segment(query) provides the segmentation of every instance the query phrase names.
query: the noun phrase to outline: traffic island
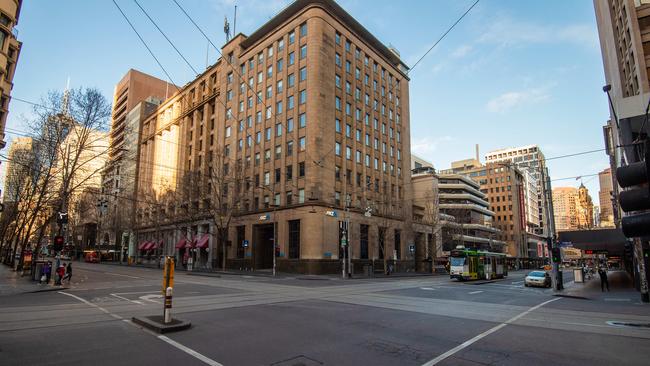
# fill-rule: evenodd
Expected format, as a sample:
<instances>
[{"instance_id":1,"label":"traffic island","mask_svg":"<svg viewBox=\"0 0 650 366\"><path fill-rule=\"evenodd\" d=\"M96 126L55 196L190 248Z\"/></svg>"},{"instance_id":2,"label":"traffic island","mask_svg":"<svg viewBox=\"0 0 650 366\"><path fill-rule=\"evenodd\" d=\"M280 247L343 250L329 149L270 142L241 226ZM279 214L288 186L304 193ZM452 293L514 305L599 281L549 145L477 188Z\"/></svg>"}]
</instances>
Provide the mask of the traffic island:
<instances>
[{"instance_id":1,"label":"traffic island","mask_svg":"<svg viewBox=\"0 0 650 366\"><path fill-rule=\"evenodd\" d=\"M166 323L164 321L164 316L148 316L146 317L132 317L133 322L146 328L161 334L166 333L179 331L189 329L191 326L191 322L172 318L170 322Z\"/></svg>"}]
</instances>

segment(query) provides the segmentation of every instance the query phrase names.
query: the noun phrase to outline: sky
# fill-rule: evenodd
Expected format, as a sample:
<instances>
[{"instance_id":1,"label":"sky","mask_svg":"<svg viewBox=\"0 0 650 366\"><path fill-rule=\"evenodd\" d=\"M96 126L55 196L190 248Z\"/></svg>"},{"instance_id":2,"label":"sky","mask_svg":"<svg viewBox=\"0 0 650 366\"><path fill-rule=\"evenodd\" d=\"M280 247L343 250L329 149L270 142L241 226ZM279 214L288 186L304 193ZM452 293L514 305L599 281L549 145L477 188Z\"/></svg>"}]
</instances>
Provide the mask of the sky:
<instances>
[{"instance_id":1,"label":"sky","mask_svg":"<svg viewBox=\"0 0 650 366\"><path fill-rule=\"evenodd\" d=\"M496 149L537 143L547 158L604 148L602 129L609 115L606 96L601 90L605 82L592 1L583 0L482 0L410 73L410 114L412 151L433 163L437 169L447 169L452 161L475 157L475 144L480 144L480 157ZM23 3L17 30L23 45L16 71L12 96L37 103L49 90L63 90L69 77L71 87L97 87L111 101L115 84L131 67L166 80L165 75L125 21L111 0L78 0L56 1L35 0ZM396 48L407 65L413 65L475 0L339 0L339 4L381 41ZM178 0L219 47L224 43L223 20L227 15L233 28L234 5L238 5L236 31L249 35L292 1L288 0ZM200 71L219 57L171 0L138 0L196 69ZM178 86L190 81L196 76L158 32L132 0L116 0ZM548 161L553 186L577 186L583 181L597 203L598 177L558 180L562 178L595 174L609 166L604 151ZM13 131L27 131L32 107L15 99L11 101L7 125ZM8 133L9 141L18 134Z\"/></svg>"}]
</instances>

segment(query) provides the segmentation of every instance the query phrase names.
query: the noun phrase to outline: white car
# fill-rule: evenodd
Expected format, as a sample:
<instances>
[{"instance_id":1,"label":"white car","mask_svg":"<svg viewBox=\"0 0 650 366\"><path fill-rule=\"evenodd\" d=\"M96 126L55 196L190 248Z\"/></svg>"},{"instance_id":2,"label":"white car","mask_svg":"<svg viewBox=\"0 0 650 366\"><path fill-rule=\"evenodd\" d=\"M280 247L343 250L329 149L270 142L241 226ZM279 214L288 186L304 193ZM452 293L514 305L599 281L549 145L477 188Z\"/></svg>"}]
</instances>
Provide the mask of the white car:
<instances>
[{"instance_id":1,"label":"white car","mask_svg":"<svg viewBox=\"0 0 650 366\"><path fill-rule=\"evenodd\" d=\"M544 287L551 287L551 278L549 274L544 271L532 271L525 277L524 284L527 287L531 286Z\"/></svg>"}]
</instances>

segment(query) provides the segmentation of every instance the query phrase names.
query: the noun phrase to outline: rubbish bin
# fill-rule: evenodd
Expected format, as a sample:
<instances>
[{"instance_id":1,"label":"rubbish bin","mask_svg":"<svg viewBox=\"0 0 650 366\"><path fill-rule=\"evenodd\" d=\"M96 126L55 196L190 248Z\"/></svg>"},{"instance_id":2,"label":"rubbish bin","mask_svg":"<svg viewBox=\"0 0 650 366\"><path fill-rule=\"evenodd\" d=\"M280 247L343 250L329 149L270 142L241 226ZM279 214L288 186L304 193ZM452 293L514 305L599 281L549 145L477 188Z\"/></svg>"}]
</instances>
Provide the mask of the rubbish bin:
<instances>
[{"instance_id":1,"label":"rubbish bin","mask_svg":"<svg viewBox=\"0 0 650 366\"><path fill-rule=\"evenodd\" d=\"M578 268L573 270L574 274L574 282L577 283L584 283L584 273L582 268Z\"/></svg>"}]
</instances>

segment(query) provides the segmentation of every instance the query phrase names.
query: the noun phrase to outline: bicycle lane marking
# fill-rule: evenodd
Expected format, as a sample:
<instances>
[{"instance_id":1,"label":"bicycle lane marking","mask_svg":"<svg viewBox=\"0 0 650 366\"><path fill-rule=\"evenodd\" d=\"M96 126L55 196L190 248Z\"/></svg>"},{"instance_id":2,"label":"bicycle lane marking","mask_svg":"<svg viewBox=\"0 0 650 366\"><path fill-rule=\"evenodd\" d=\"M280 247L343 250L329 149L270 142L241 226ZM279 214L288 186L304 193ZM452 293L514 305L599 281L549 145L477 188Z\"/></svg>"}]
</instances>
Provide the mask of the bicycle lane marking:
<instances>
[{"instance_id":1,"label":"bicycle lane marking","mask_svg":"<svg viewBox=\"0 0 650 366\"><path fill-rule=\"evenodd\" d=\"M527 310L484 332L468 340L444 353L429 361L421 366L432 366L437 364L453 355L483 338L495 332L516 321L526 315L540 308L545 305L554 301L560 300L562 298L555 298L544 302L532 307Z\"/></svg>"},{"instance_id":2,"label":"bicycle lane marking","mask_svg":"<svg viewBox=\"0 0 650 366\"><path fill-rule=\"evenodd\" d=\"M131 320L121 317L120 315L114 314L102 307L86 300L78 296L68 293L62 291L58 291L59 294L62 294L76 299L87 305L97 309L116 319L121 320L137 328L145 331L145 332L174 347L211 366L223 366L222 364L205 356L202 354L169 338L163 335L159 335L145 329L135 324Z\"/></svg>"}]
</instances>

